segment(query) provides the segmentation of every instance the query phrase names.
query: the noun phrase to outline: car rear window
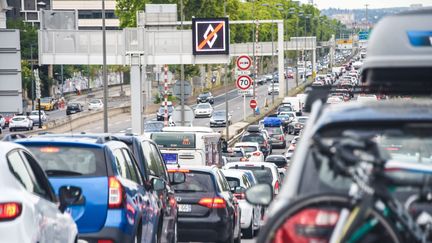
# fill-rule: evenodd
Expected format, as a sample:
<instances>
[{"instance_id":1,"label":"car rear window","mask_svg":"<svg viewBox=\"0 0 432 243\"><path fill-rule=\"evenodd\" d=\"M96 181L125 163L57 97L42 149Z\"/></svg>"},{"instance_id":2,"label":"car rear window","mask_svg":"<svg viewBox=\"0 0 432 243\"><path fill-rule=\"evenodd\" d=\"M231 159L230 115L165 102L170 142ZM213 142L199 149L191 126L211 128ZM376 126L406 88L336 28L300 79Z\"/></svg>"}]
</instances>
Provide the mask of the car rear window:
<instances>
[{"instance_id":1,"label":"car rear window","mask_svg":"<svg viewBox=\"0 0 432 243\"><path fill-rule=\"evenodd\" d=\"M235 169L240 169L252 171L259 184L264 183L266 183L272 185L273 180L273 176L270 168L265 167L247 166L236 166Z\"/></svg>"},{"instance_id":2,"label":"car rear window","mask_svg":"<svg viewBox=\"0 0 432 243\"><path fill-rule=\"evenodd\" d=\"M55 146L49 145L35 146L31 145L27 146L36 157L39 163L49 177L54 177L59 176L63 177L68 176L107 176L107 171L103 149L82 147L62 146Z\"/></svg>"},{"instance_id":3,"label":"car rear window","mask_svg":"<svg viewBox=\"0 0 432 243\"><path fill-rule=\"evenodd\" d=\"M262 143L264 143L264 139L262 135L260 134L247 134L242 137L241 142L257 142L261 144Z\"/></svg>"},{"instance_id":4,"label":"car rear window","mask_svg":"<svg viewBox=\"0 0 432 243\"><path fill-rule=\"evenodd\" d=\"M278 135L283 133L281 128L279 127L266 127L265 130L267 130L270 135Z\"/></svg>"},{"instance_id":5,"label":"car rear window","mask_svg":"<svg viewBox=\"0 0 432 243\"><path fill-rule=\"evenodd\" d=\"M14 121L21 121L25 120L25 118L19 117L11 119Z\"/></svg>"},{"instance_id":6,"label":"car rear window","mask_svg":"<svg viewBox=\"0 0 432 243\"><path fill-rule=\"evenodd\" d=\"M173 185L175 192L187 193L202 192L215 192L215 185L214 185L212 176L208 173L200 172L191 172L193 171L185 173L186 177L184 182L180 184Z\"/></svg>"},{"instance_id":7,"label":"car rear window","mask_svg":"<svg viewBox=\"0 0 432 243\"><path fill-rule=\"evenodd\" d=\"M237 178L233 177L229 177L225 176L227 180L230 187L231 188L239 187L240 185L240 180Z\"/></svg>"},{"instance_id":8,"label":"car rear window","mask_svg":"<svg viewBox=\"0 0 432 243\"><path fill-rule=\"evenodd\" d=\"M253 152L257 151L257 148L254 146L235 146L238 148L243 148L243 149L246 153Z\"/></svg>"}]
</instances>

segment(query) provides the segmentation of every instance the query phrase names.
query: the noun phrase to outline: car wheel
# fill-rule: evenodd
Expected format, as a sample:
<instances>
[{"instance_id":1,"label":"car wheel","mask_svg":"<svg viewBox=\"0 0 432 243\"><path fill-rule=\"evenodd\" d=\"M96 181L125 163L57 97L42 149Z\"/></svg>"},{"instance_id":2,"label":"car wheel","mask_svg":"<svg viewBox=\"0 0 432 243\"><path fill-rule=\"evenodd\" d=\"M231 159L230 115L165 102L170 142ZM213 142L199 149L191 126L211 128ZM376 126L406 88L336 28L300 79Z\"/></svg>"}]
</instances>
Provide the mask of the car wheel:
<instances>
[{"instance_id":1,"label":"car wheel","mask_svg":"<svg viewBox=\"0 0 432 243\"><path fill-rule=\"evenodd\" d=\"M254 215L252 215L250 226L246 229L242 230L243 236L246 239L252 239L254 236L253 223L254 225Z\"/></svg>"},{"instance_id":2,"label":"car wheel","mask_svg":"<svg viewBox=\"0 0 432 243\"><path fill-rule=\"evenodd\" d=\"M11 128L8 129L10 130L8 131L13 132L13 129Z\"/></svg>"}]
</instances>

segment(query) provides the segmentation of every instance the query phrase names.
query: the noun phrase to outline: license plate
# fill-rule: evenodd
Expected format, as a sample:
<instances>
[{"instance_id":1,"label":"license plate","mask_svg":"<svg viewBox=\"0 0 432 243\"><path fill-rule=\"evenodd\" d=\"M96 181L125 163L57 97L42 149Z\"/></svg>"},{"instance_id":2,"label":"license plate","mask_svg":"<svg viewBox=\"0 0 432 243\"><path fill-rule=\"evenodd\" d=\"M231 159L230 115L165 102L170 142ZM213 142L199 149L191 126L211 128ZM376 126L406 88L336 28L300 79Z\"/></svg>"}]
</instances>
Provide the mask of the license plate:
<instances>
[{"instance_id":1,"label":"license plate","mask_svg":"<svg viewBox=\"0 0 432 243\"><path fill-rule=\"evenodd\" d=\"M179 204L179 212L191 212L191 205L189 204Z\"/></svg>"}]
</instances>

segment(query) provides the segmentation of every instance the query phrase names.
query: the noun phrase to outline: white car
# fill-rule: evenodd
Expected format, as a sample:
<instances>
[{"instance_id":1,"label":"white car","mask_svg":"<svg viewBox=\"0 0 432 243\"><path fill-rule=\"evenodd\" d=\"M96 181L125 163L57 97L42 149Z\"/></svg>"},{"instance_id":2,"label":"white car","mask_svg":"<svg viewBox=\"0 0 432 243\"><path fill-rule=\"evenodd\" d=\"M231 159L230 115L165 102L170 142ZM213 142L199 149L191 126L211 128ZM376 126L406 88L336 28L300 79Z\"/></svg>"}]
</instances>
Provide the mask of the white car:
<instances>
[{"instance_id":1,"label":"white car","mask_svg":"<svg viewBox=\"0 0 432 243\"><path fill-rule=\"evenodd\" d=\"M271 95L272 93L277 94L279 94L280 89L278 84L274 84L274 86L273 88L273 84L269 84L268 87L268 95Z\"/></svg>"},{"instance_id":2,"label":"white car","mask_svg":"<svg viewBox=\"0 0 432 243\"><path fill-rule=\"evenodd\" d=\"M357 95L357 100L355 101L360 102L364 102L377 101L378 99L376 95L359 95L358 97Z\"/></svg>"},{"instance_id":3,"label":"white car","mask_svg":"<svg viewBox=\"0 0 432 243\"><path fill-rule=\"evenodd\" d=\"M208 118L212 117L213 111L213 107L208 103L201 103L197 105L194 111L195 118L202 117L208 117Z\"/></svg>"},{"instance_id":4,"label":"white car","mask_svg":"<svg viewBox=\"0 0 432 243\"><path fill-rule=\"evenodd\" d=\"M225 165L225 169L234 169L247 170L252 171L257 180L259 184L265 183L270 184L273 188L274 195L278 195L281 184L281 181L278 170L277 166L273 163L265 162L252 162L235 162L229 163Z\"/></svg>"},{"instance_id":5,"label":"white car","mask_svg":"<svg viewBox=\"0 0 432 243\"><path fill-rule=\"evenodd\" d=\"M255 142L239 142L234 145L234 148L243 148L248 158L248 161L254 162L252 161L260 162L264 162L264 154L260 151L260 147L259 143Z\"/></svg>"},{"instance_id":6,"label":"white car","mask_svg":"<svg viewBox=\"0 0 432 243\"><path fill-rule=\"evenodd\" d=\"M33 122L29 117L25 116L15 116L10 120L9 125L9 129L11 132L19 129L32 130L33 128Z\"/></svg>"},{"instance_id":7,"label":"white car","mask_svg":"<svg viewBox=\"0 0 432 243\"><path fill-rule=\"evenodd\" d=\"M39 110L35 110L31 112L28 117L33 121L33 124L38 124L39 122ZM45 112L46 111L41 110L40 113L41 111L41 120L42 122L46 122L47 120L47 116Z\"/></svg>"},{"instance_id":8,"label":"white car","mask_svg":"<svg viewBox=\"0 0 432 243\"><path fill-rule=\"evenodd\" d=\"M22 243L45 242L76 242L78 235L77 227L71 216L66 210L67 206L76 202L82 199L81 189L76 187L70 186L60 188L58 201L47 177L38 163L27 149L20 145L14 143L4 142L0 142L0 188L2 188L2 193L0 193L0 228L1 242L18 242Z\"/></svg>"},{"instance_id":9,"label":"white car","mask_svg":"<svg viewBox=\"0 0 432 243\"><path fill-rule=\"evenodd\" d=\"M1 114L0 116L0 128L5 128L6 124L6 120Z\"/></svg>"},{"instance_id":10,"label":"white car","mask_svg":"<svg viewBox=\"0 0 432 243\"><path fill-rule=\"evenodd\" d=\"M90 110L94 110L101 109L105 106L104 105L101 99L94 99L90 101L88 105L88 109Z\"/></svg>"},{"instance_id":11,"label":"white car","mask_svg":"<svg viewBox=\"0 0 432 243\"><path fill-rule=\"evenodd\" d=\"M241 210L241 216L240 223L243 237L251 240L254 236L255 232L259 230L260 226L261 214L261 207L252 205L246 201L244 194L246 190L253 186L253 183L249 179L245 171L239 170L221 170L227 180L234 195L237 199Z\"/></svg>"}]
</instances>

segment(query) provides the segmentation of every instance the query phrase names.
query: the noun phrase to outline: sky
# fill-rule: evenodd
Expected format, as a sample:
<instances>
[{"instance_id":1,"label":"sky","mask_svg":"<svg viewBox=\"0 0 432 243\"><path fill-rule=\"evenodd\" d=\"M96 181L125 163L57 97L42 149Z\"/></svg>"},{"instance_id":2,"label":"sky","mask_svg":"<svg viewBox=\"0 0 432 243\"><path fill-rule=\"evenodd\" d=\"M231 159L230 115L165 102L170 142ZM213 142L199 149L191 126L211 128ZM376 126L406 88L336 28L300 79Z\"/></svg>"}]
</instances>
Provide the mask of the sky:
<instances>
[{"instance_id":1,"label":"sky","mask_svg":"<svg viewBox=\"0 0 432 243\"><path fill-rule=\"evenodd\" d=\"M369 4L368 8L379 8L402 7L408 7L412 4L423 4L423 6L432 6L432 0L313 0L315 5L317 5L319 9L324 9L332 7L335 8L351 9L360 8L365 8L365 4ZM301 0L302 3L307 3L309 0Z\"/></svg>"}]
</instances>

